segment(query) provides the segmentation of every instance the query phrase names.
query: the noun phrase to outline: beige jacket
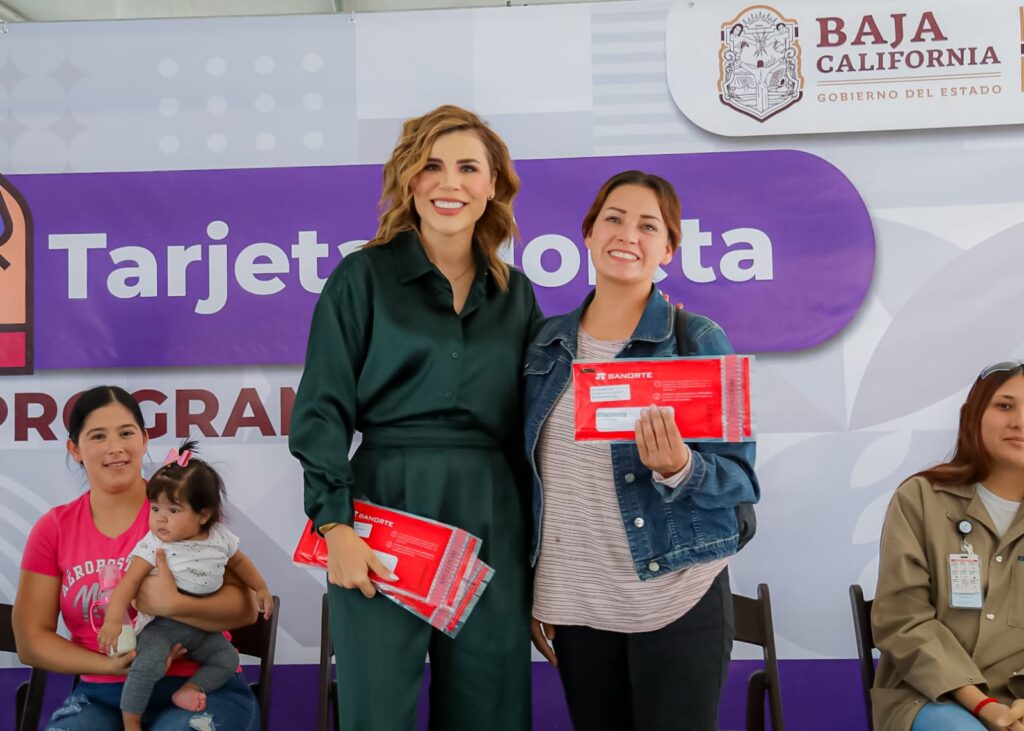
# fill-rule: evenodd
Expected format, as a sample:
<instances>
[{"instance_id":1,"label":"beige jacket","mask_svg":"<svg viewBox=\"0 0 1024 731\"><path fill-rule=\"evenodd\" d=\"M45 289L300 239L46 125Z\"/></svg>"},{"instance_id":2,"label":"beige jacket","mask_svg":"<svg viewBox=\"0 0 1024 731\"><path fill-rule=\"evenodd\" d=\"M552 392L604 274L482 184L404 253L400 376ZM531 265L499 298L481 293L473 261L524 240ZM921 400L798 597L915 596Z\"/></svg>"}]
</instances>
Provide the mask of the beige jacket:
<instances>
[{"instance_id":1,"label":"beige jacket","mask_svg":"<svg viewBox=\"0 0 1024 731\"><path fill-rule=\"evenodd\" d=\"M875 731L908 731L918 711L926 701L952 701L949 692L972 683L1004 703L1024 695L1024 513L1020 510L1003 538L997 538L994 525L973 486L940 486L917 476L900 485L890 504L882 533L878 584L872 612L873 637L882 654L872 694ZM984 600L982 609L950 608L950 580L948 556L962 550L958 523L967 519L974 528L966 538L980 559Z\"/></svg>"}]
</instances>

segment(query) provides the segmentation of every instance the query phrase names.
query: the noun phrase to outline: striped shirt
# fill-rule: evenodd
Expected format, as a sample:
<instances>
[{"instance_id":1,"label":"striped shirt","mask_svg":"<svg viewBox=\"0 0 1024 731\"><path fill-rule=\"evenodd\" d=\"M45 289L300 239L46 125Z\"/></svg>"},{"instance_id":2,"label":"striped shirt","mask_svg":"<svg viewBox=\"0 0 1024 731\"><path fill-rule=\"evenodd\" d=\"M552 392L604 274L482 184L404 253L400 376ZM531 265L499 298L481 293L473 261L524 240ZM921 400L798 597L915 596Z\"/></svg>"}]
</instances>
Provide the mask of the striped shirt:
<instances>
[{"instance_id":1,"label":"striped shirt","mask_svg":"<svg viewBox=\"0 0 1024 731\"><path fill-rule=\"evenodd\" d=\"M541 553L536 567L533 616L546 624L586 626L601 630L629 633L653 631L668 625L690 610L704 595L729 559L719 559L647 581L640 581L635 570L615 489L610 442L575 442L574 437L574 395L571 381L555 404L539 435L538 464L543 486L543 508L541 528ZM612 359L623 349L626 340L605 341L594 338L579 328L578 359Z\"/></svg>"}]
</instances>

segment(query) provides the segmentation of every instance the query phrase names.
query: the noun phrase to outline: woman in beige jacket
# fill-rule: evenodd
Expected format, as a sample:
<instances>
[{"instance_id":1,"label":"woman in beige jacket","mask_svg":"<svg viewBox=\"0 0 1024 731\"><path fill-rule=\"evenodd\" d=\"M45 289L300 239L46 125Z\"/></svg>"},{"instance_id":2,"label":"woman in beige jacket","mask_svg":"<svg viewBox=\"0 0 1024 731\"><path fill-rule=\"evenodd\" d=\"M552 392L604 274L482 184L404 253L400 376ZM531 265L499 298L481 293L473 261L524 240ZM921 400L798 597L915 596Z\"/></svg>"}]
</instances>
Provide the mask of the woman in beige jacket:
<instances>
[{"instance_id":1,"label":"woman in beige jacket","mask_svg":"<svg viewBox=\"0 0 1024 731\"><path fill-rule=\"evenodd\" d=\"M874 723L877 731L976 731L1000 729L1024 731L1024 702L1013 702L1024 695L1024 516L1019 509L1024 496L1024 363L1009 360L986 368L975 382L961 410L957 445L951 460L913 476L897 489L888 510L882 534L878 585L872 613L873 637L882 654L873 691Z\"/></svg>"}]
</instances>

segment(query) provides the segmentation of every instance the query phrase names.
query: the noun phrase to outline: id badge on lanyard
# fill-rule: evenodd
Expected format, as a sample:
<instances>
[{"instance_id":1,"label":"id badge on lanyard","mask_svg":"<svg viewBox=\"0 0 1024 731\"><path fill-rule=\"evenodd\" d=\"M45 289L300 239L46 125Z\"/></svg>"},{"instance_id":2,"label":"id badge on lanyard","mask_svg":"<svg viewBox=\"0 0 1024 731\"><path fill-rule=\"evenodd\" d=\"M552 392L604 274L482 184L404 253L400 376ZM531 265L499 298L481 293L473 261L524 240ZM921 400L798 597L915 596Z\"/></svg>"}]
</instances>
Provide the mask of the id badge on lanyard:
<instances>
[{"instance_id":1,"label":"id badge on lanyard","mask_svg":"<svg viewBox=\"0 0 1024 731\"><path fill-rule=\"evenodd\" d=\"M983 605L982 582L980 560L973 550L971 544L967 542L966 536L970 531L970 524L966 521L961 521L960 530L962 535L961 552L949 555L950 586L950 607L955 608L963 608L980 609ZM963 524L967 524L966 530Z\"/></svg>"}]
</instances>

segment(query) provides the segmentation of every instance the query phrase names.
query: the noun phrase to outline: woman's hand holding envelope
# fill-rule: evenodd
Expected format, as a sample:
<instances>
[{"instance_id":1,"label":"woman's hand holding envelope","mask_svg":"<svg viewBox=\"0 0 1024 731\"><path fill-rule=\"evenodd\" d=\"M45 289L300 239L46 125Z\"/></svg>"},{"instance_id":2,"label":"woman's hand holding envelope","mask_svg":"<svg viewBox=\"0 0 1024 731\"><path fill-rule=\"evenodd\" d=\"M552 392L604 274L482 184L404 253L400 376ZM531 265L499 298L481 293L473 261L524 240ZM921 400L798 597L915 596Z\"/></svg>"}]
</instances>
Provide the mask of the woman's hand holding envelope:
<instances>
[{"instance_id":1,"label":"woman's hand holding envelope","mask_svg":"<svg viewBox=\"0 0 1024 731\"><path fill-rule=\"evenodd\" d=\"M388 568L384 566L366 542L358 536L352 526L340 524L328 530L324 537L328 552L328 582L346 589L359 589L367 598L371 598L376 594L376 590L368 575L371 571L382 577L397 578Z\"/></svg>"},{"instance_id":2,"label":"woman's hand holding envelope","mask_svg":"<svg viewBox=\"0 0 1024 731\"><path fill-rule=\"evenodd\" d=\"M690 459L690 450L683 440L673 416L672 408L650 406L641 411L640 419L635 423L636 442L642 463L655 472L665 476L671 476L686 468Z\"/></svg>"}]
</instances>

